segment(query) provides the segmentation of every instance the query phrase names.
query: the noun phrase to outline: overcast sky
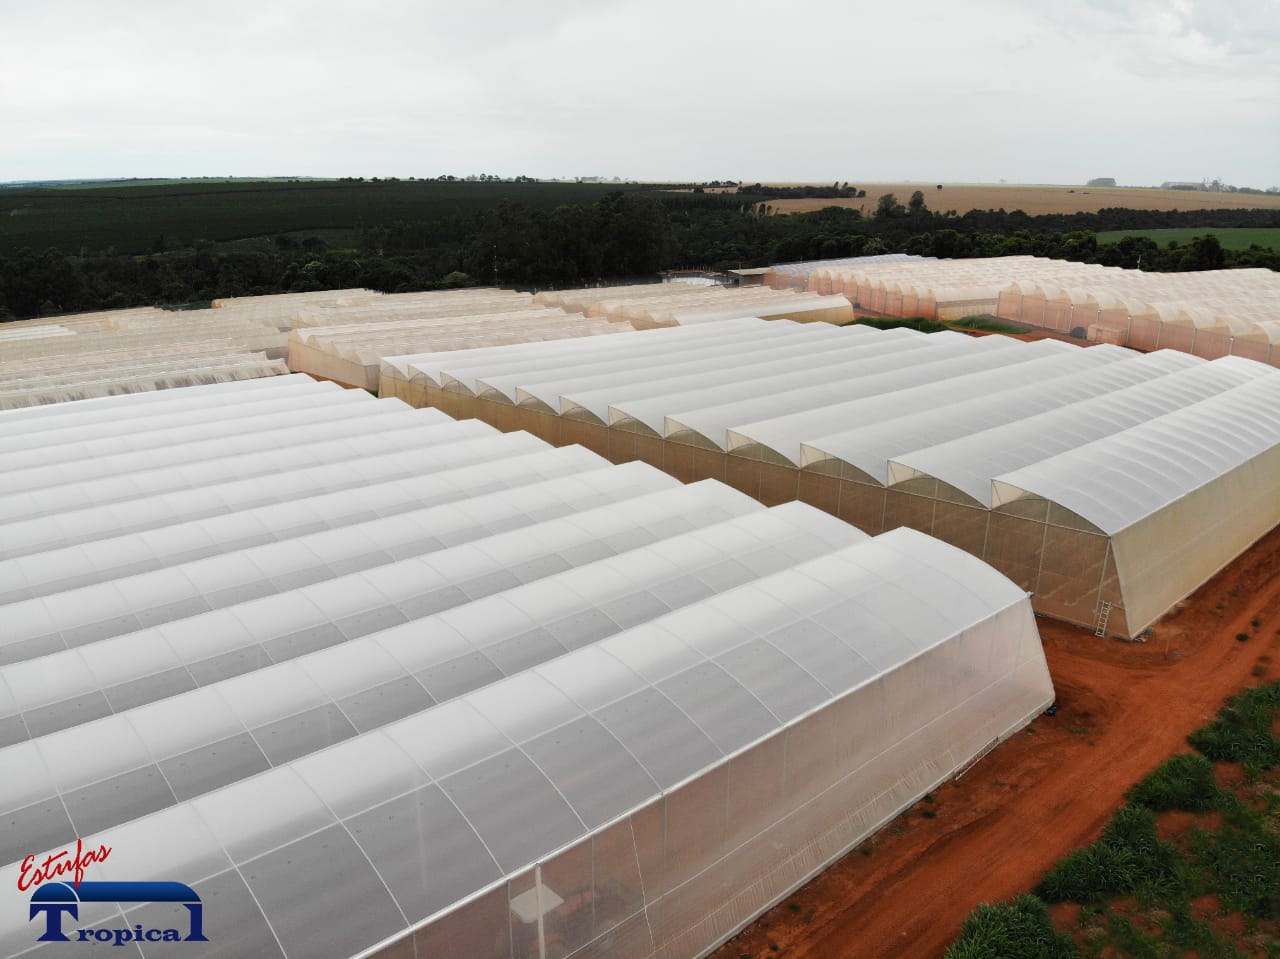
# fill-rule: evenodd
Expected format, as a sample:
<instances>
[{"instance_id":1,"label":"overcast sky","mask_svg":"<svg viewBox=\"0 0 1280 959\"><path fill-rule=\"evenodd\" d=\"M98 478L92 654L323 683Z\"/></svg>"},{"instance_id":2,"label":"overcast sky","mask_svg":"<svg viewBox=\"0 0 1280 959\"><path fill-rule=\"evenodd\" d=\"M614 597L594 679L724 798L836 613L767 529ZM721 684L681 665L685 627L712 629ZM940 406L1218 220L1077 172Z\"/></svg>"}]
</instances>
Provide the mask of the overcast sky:
<instances>
[{"instance_id":1,"label":"overcast sky","mask_svg":"<svg viewBox=\"0 0 1280 959\"><path fill-rule=\"evenodd\" d=\"M367 0L338 3L327 0L0 0L0 181L53 178L288 175L430 177L441 173L687 179L1077 183L1100 175L1137 185L1208 177L1257 188L1280 185L1280 0L797 0L763 3L746 0Z\"/></svg>"}]
</instances>

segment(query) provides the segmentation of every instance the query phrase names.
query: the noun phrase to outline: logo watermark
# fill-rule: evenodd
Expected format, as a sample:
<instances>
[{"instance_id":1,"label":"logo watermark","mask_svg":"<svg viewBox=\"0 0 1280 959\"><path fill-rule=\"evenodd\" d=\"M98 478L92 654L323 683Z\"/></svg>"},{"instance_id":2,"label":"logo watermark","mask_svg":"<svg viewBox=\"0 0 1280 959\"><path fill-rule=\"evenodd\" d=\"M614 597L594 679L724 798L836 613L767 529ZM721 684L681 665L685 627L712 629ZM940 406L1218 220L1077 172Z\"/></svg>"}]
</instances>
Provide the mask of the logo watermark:
<instances>
[{"instance_id":1,"label":"logo watermark","mask_svg":"<svg viewBox=\"0 0 1280 959\"><path fill-rule=\"evenodd\" d=\"M134 941L167 942L203 942L209 940L203 933L203 904L196 892L185 884L174 882L96 882L88 881L75 886L64 882L54 882L42 885L31 896L29 920L34 920L43 914L46 929L37 941L72 942L64 932L62 922L64 914L78 920L80 903L125 903L168 902L183 904L188 912L188 930L184 937L177 928L131 927L112 929L105 928L76 930L77 941L110 942L117 947Z\"/></svg>"},{"instance_id":2,"label":"logo watermark","mask_svg":"<svg viewBox=\"0 0 1280 959\"><path fill-rule=\"evenodd\" d=\"M81 839L77 839L74 854L70 848L49 855L39 862L33 853L22 860L17 884L20 891L32 890L29 906L29 921L45 920L38 942L94 942L119 946L136 942L208 942L203 930L203 903L194 889L182 883L163 881L150 882L84 881L85 870L90 866L106 861L112 850L106 844L86 850ZM186 908L186 929L149 927L136 922L132 927L110 928L64 928L64 918L79 922L81 903L152 903L176 903Z\"/></svg>"}]
</instances>

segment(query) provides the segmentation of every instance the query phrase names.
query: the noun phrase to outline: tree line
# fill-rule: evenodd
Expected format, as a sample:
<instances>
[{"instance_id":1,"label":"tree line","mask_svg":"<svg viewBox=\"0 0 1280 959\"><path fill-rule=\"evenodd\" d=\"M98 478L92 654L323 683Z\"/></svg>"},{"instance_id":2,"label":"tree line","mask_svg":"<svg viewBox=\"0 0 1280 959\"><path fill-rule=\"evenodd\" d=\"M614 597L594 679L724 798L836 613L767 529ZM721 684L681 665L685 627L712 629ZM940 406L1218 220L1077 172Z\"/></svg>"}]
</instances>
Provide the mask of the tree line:
<instances>
[{"instance_id":1,"label":"tree line","mask_svg":"<svg viewBox=\"0 0 1280 959\"><path fill-rule=\"evenodd\" d=\"M753 195L618 191L591 203L539 209L506 199L487 209L426 219L390 219L357 227L350 246L332 247L319 237L265 237L255 248L197 240L178 249L159 248L146 255L25 249L0 259L0 320L143 305L181 305L221 297L359 287L399 293L471 285L501 285L525 288L562 287L649 276L665 269L693 266L722 270L787 262L899 252L949 258L987 257L1026 254L1156 271L1249 267L1280 269L1280 253L1256 246L1244 251L1225 250L1211 233L1213 227L1280 227L1280 210L1172 211L1103 210L1098 213L1028 215L1020 211L931 212L919 191L902 204L891 194L881 197L872 213L832 206L811 213L770 216ZM1189 244L1160 246L1146 237L1128 237L1110 245L1097 242L1099 231L1202 226L1207 232Z\"/></svg>"}]
</instances>

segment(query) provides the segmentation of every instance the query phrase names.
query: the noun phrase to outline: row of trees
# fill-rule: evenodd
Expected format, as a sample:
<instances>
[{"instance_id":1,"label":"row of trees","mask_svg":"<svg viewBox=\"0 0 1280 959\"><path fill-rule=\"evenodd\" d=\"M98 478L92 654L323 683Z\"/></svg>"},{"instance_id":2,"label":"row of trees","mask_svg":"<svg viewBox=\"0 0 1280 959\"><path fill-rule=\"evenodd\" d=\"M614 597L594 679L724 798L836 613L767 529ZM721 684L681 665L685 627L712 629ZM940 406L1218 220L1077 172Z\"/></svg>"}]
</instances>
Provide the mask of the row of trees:
<instances>
[{"instance_id":1,"label":"row of trees","mask_svg":"<svg viewBox=\"0 0 1280 959\"><path fill-rule=\"evenodd\" d=\"M1209 232L1189 244L1160 246L1146 238L1128 237L1115 244L1100 244L1095 233L1137 222L1143 226L1199 226L1203 212L1177 214L1106 210L1100 213L1030 217L1020 212L974 211L962 215L930 212L919 190L903 206L892 194L881 198L872 216L833 206L808 214L761 216L756 202L722 194L661 194L635 191L609 193L594 204L535 209L505 200L491 209L430 220L394 221L358 228L350 248L330 249L321 239L280 237L253 250L198 241L179 250L160 247L150 255L72 254L55 249L0 257L0 319L150 304L180 304L227 296L356 287L400 292L469 284L498 284L527 287L580 285L600 280L650 276L661 270L695 264L718 269L899 251L950 258L1027 254L1157 271L1172 271L1251 266L1280 269L1280 254L1257 247L1244 251L1225 250ZM1220 211L1226 221L1216 225L1280 227L1280 211Z\"/></svg>"}]
</instances>

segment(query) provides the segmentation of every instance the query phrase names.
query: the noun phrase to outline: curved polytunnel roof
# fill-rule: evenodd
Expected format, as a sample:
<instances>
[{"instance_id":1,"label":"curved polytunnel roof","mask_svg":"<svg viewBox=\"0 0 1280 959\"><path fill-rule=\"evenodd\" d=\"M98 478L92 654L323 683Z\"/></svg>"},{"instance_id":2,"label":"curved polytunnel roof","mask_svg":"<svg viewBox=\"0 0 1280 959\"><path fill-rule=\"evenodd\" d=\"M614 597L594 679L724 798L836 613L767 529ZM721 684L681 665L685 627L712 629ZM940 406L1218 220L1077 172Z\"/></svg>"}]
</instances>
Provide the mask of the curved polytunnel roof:
<instances>
[{"instance_id":1,"label":"curved polytunnel roof","mask_svg":"<svg viewBox=\"0 0 1280 959\"><path fill-rule=\"evenodd\" d=\"M829 314L830 321L855 319L850 302L842 296L819 296L808 294L796 294L787 298L742 306L674 308L662 313L656 310L648 312L655 322L684 325L715 322L741 315L745 312L764 318L785 318L802 317L810 313Z\"/></svg>"},{"instance_id":2,"label":"curved polytunnel roof","mask_svg":"<svg viewBox=\"0 0 1280 959\"><path fill-rule=\"evenodd\" d=\"M796 412L902 387L1033 359L1038 353L1019 341L994 336L976 339L957 334L935 334L926 338L924 349L872 359L856 360L826 369L826 378L817 382L806 376L797 376L785 383L766 378L757 384L760 395L740 401L710 405L688 411L674 411L665 418L665 435L672 436L684 432L696 433L722 449L728 449L730 429L744 422L752 422L765 416Z\"/></svg>"},{"instance_id":3,"label":"curved polytunnel roof","mask_svg":"<svg viewBox=\"0 0 1280 959\"><path fill-rule=\"evenodd\" d=\"M899 263L919 261L931 261L936 258L902 253L892 253L811 261L800 261L778 264L769 268L775 273L808 277L813 271L832 269L840 267L886 263Z\"/></svg>"},{"instance_id":4,"label":"curved polytunnel roof","mask_svg":"<svg viewBox=\"0 0 1280 959\"><path fill-rule=\"evenodd\" d=\"M844 420L866 425L804 441L801 445L801 466L810 466L829 459L845 463L879 483L889 484L889 461L916 450L921 450L1105 394L1178 370L1207 363L1203 359L1171 350L1145 355L1102 345L1079 352L1082 357L1092 357L1093 363L1067 363L1067 356L1053 357L1053 374L1041 375L1042 360L1017 367L1033 375L1019 384L1014 380L995 390L989 388L983 374L870 398L848 408ZM969 389L957 391L962 381Z\"/></svg>"},{"instance_id":5,"label":"curved polytunnel roof","mask_svg":"<svg viewBox=\"0 0 1280 959\"><path fill-rule=\"evenodd\" d=\"M1265 372L1242 384L1156 418L997 477L994 483L994 506L1031 494L1058 503L1110 534L1118 533L1255 457L1280 444L1280 372L1252 363ZM1244 365L1251 361L1224 358Z\"/></svg>"},{"instance_id":6,"label":"curved polytunnel roof","mask_svg":"<svg viewBox=\"0 0 1280 959\"><path fill-rule=\"evenodd\" d=\"M21 552L22 539L15 537L12 550L0 563L0 605L102 582L126 574L137 575L213 555L324 530L338 529L362 519L383 520L419 509L529 485L542 480L582 474L608 466L606 461L580 447L549 448L523 443L508 445L494 442L507 434L497 434L483 444L439 442L440 449L455 452L464 445L476 453L472 465L454 455L434 456L432 450L409 451L397 457L388 456L387 470L372 477L367 469L347 469L347 463L312 471L322 475L303 479L295 473L280 474L274 499L261 505L264 482L232 484L198 488L201 498L224 507L212 515L201 509L196 518L180 521L194 512L181 508L194 497L187 495L174 508L167 500L148 515L145 524L118 528L95 539L91 530L68 544L65 526L57 545ZM510 470L495 472L490 462L500 455ZM259 493L253 500L239 501L236 493ZM281 489L293 492L281 502ZM350 492L359 486L358 501Z\"/></svg>"},{"instance_id":7,"label":"curved polytunnel roof","mask_svg":"<svg viewBox=\"0 0 1280 959\"><path fill-rule=\"evenodd\" d=\"M267 415L276 429L287 430L310 422L343 419L350 415L367 415L377 401L364 392L341 389L330 383L331 388L321 391L288 390L285 394L244 394L241 402L233 402L215 410L206 408L149 417L144 431L138 431L136 421L121 418L76 429L52 430L29 439L27 449L6 451L6 475L0 476L0 495L34 485L49 485L49 478L75 479L75 472L50 474L40 469L60 464L102 475L111 470L108 462L134 458L137 453L158 448L239 436L255 420Z\"/></svg>"},{"instance_id":8,"label":"curved polytunnel roof","mask_svg":"<svg viewBox=\"0 0 1280 959\"><path fill-rule=\"evenodd\" d=\"M471 367L469 357L459 364L449 364L440 373L440 384L492 397L504 396L514 403L518 398L509 378L534 380L545 376L588 376L608 363L626 369L658 357L682 359L713 356L722 351L737 348L756 349L760 338L789 337L797 324L771 324L754 317L740 317L725 323L700 327L679 327L680 339L655 338L653 330L627 334L628 339L622 347L608 345L605 338L593 339L588 345L568 355L526 354L514 349L479 366Z\"/></svg>"},{"instance_id":9,"label":"curved polytunnel roof","mask_svg":"<svg viewBox=\"0 0 1280 959\"><path fill-rule=\"evenodd\" d=\"M1264 340L1272 344L1280 344L1280 319L1260 319L1255 322L1254 327L1248 335Z\"/></svg>"},{"instance_id":10,"label":"curved polytunnel roof","mask_svg":"<svg viewBox=\"0 0 1280 959\"><path fill-rule=\"evenodd\" d=\"M48 704L105 690L112 711L96 719L68 713L60 727L46 721L30 738L55 774L54 785L63 793L135 771L143 754L165 766L169 757L194 758L219 746L228 729L248 729L260 748L245 749L241 762L230 761L225 744L221 766L199 770L200 792L207 792L364 731L456 697L689 604L868 538L815 510L792 506L774 511L743 514L480 597L404 623L357 636L342 635L332 644L235 675L213 677L190 663L194 682L176 686L166 679L173 667L148 656L149 644L133 636L108 644L84 665L76 660L79 650L7 667L0 675L15 694L23 715L46 716ZM74 773L60 760L83 740L116 742L119 748ZM27 691L28 677L58 671L62 677L56 689L45 682L35 695ZM200 716L203 722L160 732L159 717ZM177 786L177 762L164 775L177 801L193 790ZM26 753L24 741L0 750L0 762ZM136 731L151 728L168 740L164 747ZM116 823L99 819L98 830L128 821L125 809ZM126 697L120 690L127 682L136 694ZM430 645L421 642L425 631L434 637ZM40 798L55 802L58 792Z\"/></svg>"},{"instance_id":11,"label":"curved polytunnel roof","mask_svg":"<svg viewBox=\"0 0 1280 959\"><path fill-rule=\"evenodd\" d=\"M1223 270L1168 274L1034 258L995 258L893 266L848 267L843 270L843 283L864 283L882 289L888 284L911 282L918 290L933 289L942 297L944 288L955 286L956 276L967 276L997 285L1003 300L1002 315L1035 325L1040 323L1041 299L1098 305L1108 309L1126 307L1132 316L1154 314L1164 323L1238 336L1250 336L1256 327L1252 315L1260 304L1280 302L1280 280L1272 270ZM1029 313L1019 316L1019 297L1026 297ZM840 271L833 271L833 279L839 279Z\"/></svg>"},{"instance_id":12,"label":"curved polytunnel roof","mask_svg":"<svg viewBox=\"0 0 1280 959\"><path fill-rule=\"evenodd\" d=\"M591 415L603 423L610 422L610 409L645 400L659 400L713 387L730 390L736 384L753 383L761 378L833 364L856 356L882 342L874 335L847 335L859 329L868 334L871 328L854 327L847 330L820 324L816 326L794 326L798 334L785 342L771 341L766 351L738 351L708 358L692 367L679 364L664 365L660 371L649 370L646 376L621 384L610 382L588 389L568 388L559 394L560 411Z\"/></svg>"},{"instance_id":13,"label":"curved polytunnel roof","mask_svg":"<svg viewBox=\"0 0 1280 959\"><path fill-rule=\"evenodd\" d=\"M590 357L601 348L602 340L598 338L582 339L493 347L462 351L450 351L384 359L383 364L404 370L406 378L438 386L444 385L447 368L450 386L474 392L475 369L496 375L514 367L518 369L533 361L548 363L561 360L568 363ZM681 327L668 330L654 330L626 333L629 350L667 349L672 337L678 337L681 343L691 345L710 339L733 335L745 329L759 329L764 322L754 318L742 318L720 325L701 327Z\"/></svg>"},{"instance_id":14,"label":"curved polytunnel roof","mask_svg":"<svg viewBox=\"0 0 1280 959\"><path fill-rule=\"evenodd\" d=\"M1227 356L1220 361L1196 364L1090 399L1021 419L1015 422L894 457L889 466L890 482L901 482L921 474L941 479L987 506L992 505L992 480L1003 474L1134 427L1161 416L1234 389L1257 378L1276 376L1280 374L1252 361Z\"/></svg>"},{"instance_id":15,"label":"curved polytunnel roof","mask_svg":"<svg viewBox=\"0 0 1280 959\"><path fill-rule=\"evenodd\" d=\"M545 444L526 433L503 434L476 420L456 422L438 422L410 432L379 431L370 436L339 438L331 445L288 449L271 456L267 473L258 470L259 463L238 458L214 464L219 468L202 475L181 474L176 483L151 494L136 484L111 492L96 491L102 502L85 501L82 489L68 489L55 526L42 517L11 520L4 525L5 535L0 541L0 559L95 543L117 537L139 537L185 519L218 522L218 517L264 506L287 513L298 498L373 486L379 482L463 469L501 457L518 467L523 456L545 451ZM170 480L162 474L153 478Z\"/></svg>"},{"instance_id":16,"label":"curved polytunnel roof","mask_svg":"<svg viewBox=\"0 0 1280 959\"><path fill-rule=\"evenodd\" d=\"M281 470L336 462L345 457L374 456L421 442L430 443L445 436L478 439L492 435L492 428L474 421L457 422L436 410L413 411L403 407L383 417L370 416L337 422L329 438L325 438L323 424L312 425L298 443L278 446L265 442L253 450L201 460L198 466L180 456L163 455L163 449L142 463L138 472L123 471L88 484L65 483L0 497L0 522L20 521L97 506L139 501L138 511L149 511L148 499L186 488L193 473L207 484L274 475ZM121 505L116 512L128 513L128 507Z\"/></svg>"},{"instance_id":17,"label":"curved polytunnel roof","mask_svg":"<svg viewBox=\"0 0 1280 959\"><path fill-rule=\"evenodd\" d=\"M3 354L0 358L0 411L98 397L288 374L286 364L263 351L282 350L287 338L280 325L213 310L183 311L138 310L55 318L55 323L5 325Z\"/></svg>"},{"instance_id":18,"label":"curved polytunnel roof","mask_svg":"<svg viewBox=\"0 0 1280 959\"><path fill-rule=\"evenodd\" d=\"M371 409L360 437L335 437L336 458L304 444L221 457L225 436L151 447L189 452L187 460L123 470L110 453L82 460L111 468L68 475L43 515L1 517L0 762L0 864L61 848L78 837L113 848L94 881L182 880L212 903L203 924L216 949L308 959L355 954L451 908L807 715L962 635L1016 629L1028 657L1039 651L1025 593L975 558L905 529L876 539L799 502L769 509L717 482L684 485L640 462L617 467L579 447L554 449L528 436L416 413L418 426L401 427L402 404L363 399L340 402ZM161 401L86 404L78 413L14 417L0 437L11 450L69 464L100 421L120 439L219 422L205 411L231 409L244 435L276 436L268 393L290 417L299 396L319 403L335 388L291 377L287 389L178 391ZM8 887L0 914L0 954L53 955L30 931L24 894ZM1000 663L999 669L1031 689L1013 721L1052 698L1042 663ZM80 923L142 922L156 907L83 903ZM971 695L962 685L940 683L933 697ZM43 467L4 460L0 477Z\"/></svg>"},{"instance_id":19,"label":"curved polytunnel roof","mask_svg":"<svg viewBox=\"0 0 1280 959\"><path fill-rule=\"evenodd\" d=\"M140 393L88 399L71 404L57 404L0 411L0 440L15 435L26 445L37 445L54 431L81 426L111 424L127 410L130 417L156 416L207 409L207 396L212 392L219 396L221 402L230 406L273 394L286 395L300 385L315 382L301 373L288 375L190 387L181 390ZM30 425L35 419L43 423L40 431L33 430Z\"/></svg>"},{"instance_id":20,"label":"curved polytunnel roof","mask_svg":"<svg viewBox=\"0 0 1280 959\"><path fill-rule=\"evenodd\" d=\"M662 436L667 415L674 409L696 409L709 402L724 403L752 398L779 385L785 388L799 382L822 381L833 367L845 368L853 359L866 360L877 358L884 364L896 363L895 354L924 349L931 343L924 334L908 330L893 330L884 335L858 338L856 352L828 349L810 352L808 362L798 366L785 362L761 371L762 375L750 378L735 375L725 379L707 375L670 392L636 396L630 388L604 396L592 396L592 403L607 401L609 424L641 424L657 436Z\"/></svg>"},{"instance_id":21,"label":"curved polytunnel roof","mask_svg":"<svg viewBox=\"0 0 1280 959\"><path fill-rule=\"evenodd\" d=\"M596 354L596 359L569 365L546 366L498 377L487 375L476 379L476 393L481 396L498 394L522 405L541 404L557 411L561 409L560 396L567 391L588 390L611 383L624 384L644 381L652 375L654 351L636 354L626 350L607 350ZM762 327L742 330L731 336L694 343L669 356L668 368L677 372L695 371L722 361L726 354L754 356L767 355L771 348L793 343L799 326L792 323L771 323Z\"/></svg>"},{"instance_id":22,"label":"curved polytunnel roof","mask_svg":"<svg viewBox=\"0 0 1280 959\"><path fill-rule=\"evenodd\" d=\"M400 403L391 411L385 407L391 400L349 400L339 394L318 394L314 407L270 418L263 430L228 430L216 422L140 436L117 440L115 444L95 444L86 458L64 462L55 462L0 476L0 503L7 503L26 490L36 499L53 494L58 487L82 478L98 478L135 473L143 469L183 468L200 459L230 457L304 444L332 436L364 432L366 419L396 418L395 422L407 427L423 422L418 412ZM60 454L52 447L40 456L47 462Z\"/></svg>"},{"instance_id":23,"label":"curved polytunnel roof","mask_svg":"<svg viewBox=\"0 0 1280 959\"><path fill-rule=\"evenodd\" d=\"M611 374L620 383L635 371L651 368L655 356L669 358L672 363L696 365L723 355L726 351L757 352L765 350L770 342L785 340L795 335L796 323L769 324L757 319L745 324L740 318L722 328L712 328L709 336L682 339L678 351L672 351L670 342L638 341L623 348L611 348L598 341L596 349L560 359L541 357L531 363L526 359L518 359L508 372L493 371L471 378L468 370L462 369L466 378L460 382L453 369L445 370L442 382L448 384L463 382L477 395L503 398L513 403L537 401L555 410L559 409L558 394L551 394L543 380L573 384L606 381Z\"/></svg>"},{"instance_id":24,"label":"curved polytunnel roof","mask_svg":"<svg viewBox=\"0 0 1280 959\"><path fill-rule=\"evenodd\" d=\"M748 423L728 429L728 447L730 451L757 444L798 466L802 459L802 436L819 435L849 422L866 422L862 417L945 406L981 392L988 393L1027 383L1047 382L1060 375L1078 374L1098 364L1114 361L1126 352L1114 347L1100 354L1097 350L1080 350L1057 341L1045 340L1042 346L1031 346L1024 353L1023 361L952 375L950 370L938 370L938 378L914 386L904 382L902 389L888 389L861 400L852 400Z\"/></svg>"},{"instance_id":25,"label":"curved polytunnel roof","mask_svg":"<svg viewBox=\"0 0 1280 959\"><path fill-rule=\"evenodd\" d=\"M325 376L375 387L381 357L419 353L428 350L436 352L536 341L566 339L607 334L631 328L629 324L611 322L603 318L587 318L558 309L527 307L511 313L509 305L506 312L448 311L425 317L410 312L398 317L377 316L355 324L312 326L292 330L289 340L289 361L292 368ZM356 371L355 365L368 368Z\"/></svg>"},{"instance_id":26,"label":"curved polytunnel roof","mask_svg":"<svg viewBox=\"0 0 1280 959\"><path fill-rule=\"evenodd\" d=\"M116 374L104 371L101 377L51 377L35 382L9 384L12 388L0 390L0 410L67 402L120 394L169 389L286 374L288 370L283 361L254 354L228 354L176 363L164 363L145 370L135 369Z\"/></svg>"},{"instance_id":27,"label":"curved polytunnel roof","mask_svg":"<svg viewBox=\"0 0 1280 959\"><path fill-rule=\"evenodd\" d=\"M1024 606L1023 629L1032 628L1025 594L983 563L907 529L838 547L842 525L795 504L751 528L753 516L689 541L700 563L731 562L741 546L756 542L762 562L772 550L770 524L797 537L794 519L804 515L828 532L821 559L772 561L772 572L747 572L750 588L704 583L709 595L641 613L636 623L519 661L505 636L552 619L560 607L600 611L601 599L631 588L629 567L600 568L601 577L563 574L550 604L536 594L474 609L461 618L434 617L439 641L406 643L383 631L359 643L213 684L200 692L84 724L75 735L48 735L7 748L7 757L22 774L0 786L5 799L55 796L83 822L64 822L55 833L111 842L112 854L94 876L111 880L146 875L180 876L198 890L219 890L219 908L205 913L205 931L215 943L232 937L258 954L316 957L349 955L390 938L511 877L531 863L743 751L753 743L1007 610ZM472 645L490 652L506 648L511 672L473 681L436 700L423 688L416 665ZM333 711L326 736L299 752L296 722L247 725L292 706L308 715L326 702ZM24 908L0 911L0 948L12 953L32 944ZM644 563L649 583L679 573L685 543L672 542ZM127 795L111 805L82 801L95 778L131 762L144 764L106 782ZM396 689L390 713L358 707L357 687ZM215 735L225 761L214 768L189 746ZM334 890L317 901L289 880L300 866L307 868L306 890ZM164 782L168 799L143 801L144 783ZM288 705L272 701L281 690L294 699Z\"/></svg>"}]
</instances>

